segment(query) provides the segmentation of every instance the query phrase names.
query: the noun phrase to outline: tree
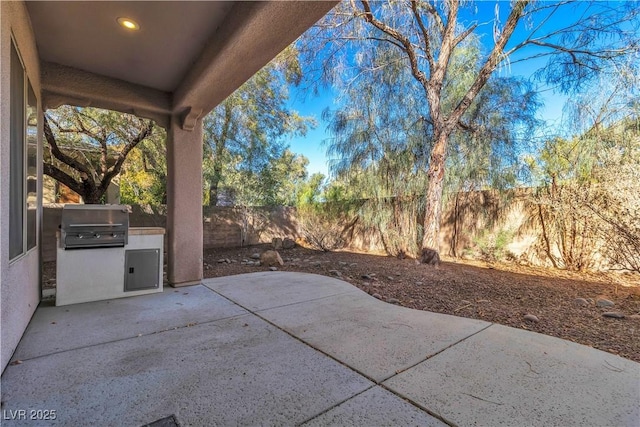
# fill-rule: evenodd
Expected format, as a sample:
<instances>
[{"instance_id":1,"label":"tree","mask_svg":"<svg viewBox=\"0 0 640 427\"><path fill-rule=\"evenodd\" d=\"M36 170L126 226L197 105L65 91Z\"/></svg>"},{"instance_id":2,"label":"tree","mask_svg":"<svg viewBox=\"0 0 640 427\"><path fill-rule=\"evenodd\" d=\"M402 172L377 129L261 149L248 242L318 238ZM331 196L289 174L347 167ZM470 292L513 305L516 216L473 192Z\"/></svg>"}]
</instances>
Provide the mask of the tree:
<instances>
[{"instance_id":1,"label":"tree","mask_svg":"<svg viewBox=\"0 0 640 427\"><path fill-rule=\"evenodd\" d=\"M320 173L315 173L302 183L299 187L297 194L296 207L302 208L316 204L320 202L323 184L325 179L324 175Z\"/></svg>"},{"instance_id":2,"label":"tree","mask_svg":"<svg viewBox=\"0 0 640 427\"><path fill-rule=\"evenodd\" d=\"M310 119L301 117L294 111L288 109L286 103L288 99L288 84L297 84L301 78L301 72L295 48L291 46L258 72L210 113L204 119L205 161L205 179L209 187L209 204L215 206L218 200L218 193L225 166L231 164L237 164L239 173L251 174L263 170L270 161L283 155L284 148L281 142L282 137L288 134L305 134L309 126L315 123Z\"/></svg>"},{"instance_id":3,"label":"tree","mask_svg":"<svg viewBox=\"0 0 640 427\"><path fill-rule=\"evenodd\" d=\"M636 195L640 192L640 88L640 77L625 67L608 71L584 93L569 100L565 109L569 114L565 128L574 134L567 138L555 137L546 141L537 158L528 160L532 171L538 182L538 190L533 200L531 218L541 230L540 243L543 252L554 266L578 270L590 268L599 257L595 255L604 255L610 267L640 271L640 203Z\"/></svg>"},{"instance_id":4,"label":"tree","mask_svg":"<svg viewBox=\"0 0 640 427\"><path fill-rule=\"evenodd\" d=\"M328 153L334 160L332 167L338 177L349 180L349 187L359 190L360 197L368 200L361 210L361 217L364 223L378 229L387 252L393 255L419 253L422 239L420 224L424 213L424 199L421 195L428 182L427 170L432 145L431 130L426 118L429 112L420 90L409 69L403 65L401 51L385 45L364 51L354 61L361 65L372 62L388 64L360 76L341 89L342 104L337 110L325 112L324 118L328 120L332 137L328 142ZM459 126L451 135L447 151L447 173L445 189L450 193L460 190L480 190L487 187L502 188L515 185L518 177L518 148L537 124L535 113L539 104L530 84L524 80L510 77L493 77L463 117L464 126ZM449 71L457 77L443 89L443 102L451 102L473 77L481 47L477 39L471 38L462 44L452 56Z\"/></svg>"},{"instance_id":5,"label":"tree","mask_svg":"<svg viewBox=\"0 0 640 427\"><path fill-rule=\"evenodd\" d=\"M144 140L132 150L123 166L119 179L121 202L127 204L134 204L158 207L167 203L167 190L166 133L162 128L156 127L152 136Z\"/></svg>"},{"instance_id":6,"label":"tree","mask_svg":"<svg viewBox=\"0 0 640 427\"><path fill-rule=\"evenodd\" d=\"M222 170L223 181L226 188L233 189L233 203L248 206L292 206L296 204L297 194L306 181L308 160L306 157L294 153L286 149L278 156L273 155L266 159L267 163L263 165L258 169L244 167L244 159L240 156L236 157L234 161L227 163Z\"/></svg>"},{"instance_id":7,"label":"tree","mask_svg":"<svg viewBox=\"0 0 640 427\"><path fill-rule=\"evenodd\" d=\"M338 6L305 40L323 53L325 60L322 66L325 79L333 82L350 66L356 70L348 75L353 79L384 66L397 66L397 62L389 63L382 61L359 64L344 58L358 52L377 49L382 46L391 46L402 54L402 63L410 72L428 108L428 115L424 117L428 150L422 248L437 250L445 175L449 144L456 130L467 127L464 119L500 64L515 63L529 59L549 58L549 64L540 74L547 82L557 84L564 91L575 89L595 76L603 67L616 61L625 61L628 55L639 52L637 33L640 8L631 2L614 7L603 2L564 2L552 3L521 0L507 3L496 3L494 19L484 23L473 20L476 3L453 0L439 2L406 0L377 3L351 0ZM482 51L468 83L451 94L446 90L458 77L451 72L452 60L457 50L473 37L480 37L492 23L493 42L484 37ZM528 53L522 50L530 46L536 47Z\"/></svg>"},{"instance_id":8,"label":"tree","mask_svg":"<svg viewBox=\"0 0 640 427\"><path fill-rule=\"evenodd\" d=\"M44 119L44 133L48 148L45 153L43 173L64 184L80 195L87 204L99 204L114 177L119 174L128 155L134 147L153 134L154 125L152 121L125 114L99 109L64 106L46 113Z\"/></svg>"}]
</instances>

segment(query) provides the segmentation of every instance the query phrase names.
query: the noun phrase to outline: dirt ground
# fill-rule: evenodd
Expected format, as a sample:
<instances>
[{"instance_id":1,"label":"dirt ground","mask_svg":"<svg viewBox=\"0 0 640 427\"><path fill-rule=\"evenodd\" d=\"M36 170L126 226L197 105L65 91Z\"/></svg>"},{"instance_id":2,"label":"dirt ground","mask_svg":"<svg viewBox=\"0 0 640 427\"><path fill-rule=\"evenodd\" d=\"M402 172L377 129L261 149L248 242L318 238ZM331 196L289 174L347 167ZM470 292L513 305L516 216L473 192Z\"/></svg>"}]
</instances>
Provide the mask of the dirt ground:
<instances>
[{"instance_id":1,"label":"dirt ground","mask_svg":"<svg viewBox=\"0 0 640 427\"><path fill-rule=\"evenodd\" d=\"M384 301L411 308L472 318L533 331L573 341L640 362L640 274L582 274L510 264L488 264L480 262L446 260L437 268L426 265L417 265L413 260L348 252L320 252L301 247L278 250L285 262L277 270L312 273L340 278ZM253 261L252 256L270 248L270 244L243 248L206 250L204 260L204 277L209 278L268 270L267 266L247 265L246 261ZM44 263L45 287L55 287L55 263ZM616 304L608 307L600 307L595 304L600 297ZM606 312L622 313L625 318L613 318L602 316ZM525 315L535 315L538 321L525 320Z\"/></svg>"}]
</instances>

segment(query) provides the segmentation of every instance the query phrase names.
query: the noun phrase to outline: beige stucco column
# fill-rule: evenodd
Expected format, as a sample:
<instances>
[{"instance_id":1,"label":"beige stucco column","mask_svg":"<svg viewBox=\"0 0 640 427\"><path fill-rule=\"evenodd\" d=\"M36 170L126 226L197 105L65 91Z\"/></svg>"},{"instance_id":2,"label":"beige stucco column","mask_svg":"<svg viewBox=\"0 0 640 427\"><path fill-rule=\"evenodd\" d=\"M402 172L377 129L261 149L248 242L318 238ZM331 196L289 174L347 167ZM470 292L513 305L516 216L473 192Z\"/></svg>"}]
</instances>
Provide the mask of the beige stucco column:
<instances>
[{"instance_id":1,"label":"beige stucco column","mask_svg":"<svg viewBox=\"0 0 640 427\"><path fill-rule=\"evenodd\" d=\"M198 119L189 126L192 130L183 129L181 117L173 116L167 134L167 204L168 264L168 282L175 287L199 283L203 277L203 222L202 205L203 201L202 180L202 151L203 143L202 120Z\"/></svg>"}]
</instances>

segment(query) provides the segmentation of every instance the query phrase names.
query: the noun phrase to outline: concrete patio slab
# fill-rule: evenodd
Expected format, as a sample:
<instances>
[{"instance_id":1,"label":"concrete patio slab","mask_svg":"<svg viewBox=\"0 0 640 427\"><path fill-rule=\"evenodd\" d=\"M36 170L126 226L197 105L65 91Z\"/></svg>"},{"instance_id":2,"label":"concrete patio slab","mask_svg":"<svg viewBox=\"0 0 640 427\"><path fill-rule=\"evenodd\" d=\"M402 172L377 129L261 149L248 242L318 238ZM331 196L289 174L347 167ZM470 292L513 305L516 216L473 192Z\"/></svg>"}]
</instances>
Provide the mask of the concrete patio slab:
<instances>
[{"instance_id":1,"label":"concrete patio slab","mask_svg":"<svg viewBox=\"0 0 640 427\"><path fill-rule=\"evenodd\" d=\"M136 336L187 325L200 323L245 314L246 311L202 286L193 286L179 289L165 288L163 293L58 307L42 304L36 312L21 342L13 356L13 360L24 360L43 355Z\"/></svg>"},{"instance_id":2,"label":"concrete patio slab","mask_svg":"<svg viewBox=\"0 0 640 427\"><path fill-rule=\"evenodd\" d=\"M352 292L366 294L352 285L343 281L315 274L267 271L205 280L203 284L242 306L252 311L256 311L336 295Z\"/></svg>"},{"instance_id":3,"label":"concrete patio slab","mask_svg":"<svg viewBox=\"0 0 640 427\"><path fill-rule=\"evenodd\" d=\"M56 426L98 425L103 426L140 426L174 414L181 426L244 425L290 425L302 423L372 386L368 380L252 315L248 315L84 348L37 358L7 368L2 380L4 410L33 409L56 410ZM37 425L28 419L2 423L8 425Z\"/></svg>"},{"instance_id":4,"label":"concrete patio slab","mask_svg":"<svg viewBox=\"0 0 640 427\"><path fill-rule=\"evenodd\" d=\"M493 324L491 327L436 356L386 381L384 385L457 425L528 426L640 426L640 364L617 356L557 338Z\"/></svg>"},{"instance_id":5,"label":"concrete patio slab","mask_svg":"<svg viewBox=\"0 0 640 427\"><path fill-rule=\"evenodd\" d=\"M376 386L352 398L333 409L302 425L308 427L315 426L319 427L326 426L388 426L393 427L408 426L443 427L447 425L390 392L380 387Z\"/></svg>"},{"instance_id":6,"label":"concrete patio slab","mask_svg":"<svg viewBox=\"0 0 640 427\"><path fill-rule=\"evenodd\" d=\"M320 276L270 272L215 279L213 290L201 285L153 295L59 307L40 307L20 345L22 363L8 365L2 377L2 425L59 425L141 426L167 418L183 426L240 425L417 425L548 426L640 426L640 363L552 337L479 321L402 308L381 302L346 283ZM19 410L56 410L56 421L16 419ZM226 298L235 299L248 306L266 307L259 311L248 311Z\"/></svg>"},{"instance_id":7,"label":"concrete patio slab","mask_svg":"<svg viewBox=\"0 0 640 427\"><path fill-rule=\"evenodd\" d=\"M362 292L339 295L257 312L261 316L318 349L328 354L377 382L382 381L412 366L491 325L486 322L404 308L380 301Z\"/></svg>"}]
</instances>

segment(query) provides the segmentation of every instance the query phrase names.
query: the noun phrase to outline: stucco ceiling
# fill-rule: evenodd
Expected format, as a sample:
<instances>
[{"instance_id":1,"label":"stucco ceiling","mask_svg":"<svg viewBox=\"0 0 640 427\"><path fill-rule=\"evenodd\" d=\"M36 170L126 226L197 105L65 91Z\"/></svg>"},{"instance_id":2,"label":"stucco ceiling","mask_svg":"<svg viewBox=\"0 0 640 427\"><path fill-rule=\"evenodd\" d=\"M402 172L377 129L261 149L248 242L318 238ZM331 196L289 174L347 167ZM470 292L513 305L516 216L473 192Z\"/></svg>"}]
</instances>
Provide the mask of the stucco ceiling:
<instances>
[{"instance_id":1,"label":"stucco ceiling","mask_svg":"<svg viewBox=\"0 0 640 427\"><path fill-rule=\"evenodd\" d=\"M167 123L168 115L182 115L182 127L187 128L217 105L331 9L337 0L321 1L143 1L139 2L41 1L26 2L41 62L41 75L44 107L49 108L63 104L88 105L132 113ZM139 24L141 30L132 32L120 27L116 20L121 17L131 18Z\"/></svg>"},{"instance_id":2,"label":"stucco ceiling","mask_svg":"<svg viewBox=\"0 0 640 427\"><path fill-rule=\"evenodd\" d=\"M57 2L37 1L27 3L41 59L51 62L157 89L170 92L177 87L233 6L233 2L203 1L160 1L123 2L117 1L98 2L88 1ZM119 17L133 18L140 26L140 30L133 32L123 28L115 21Z\"/></svg>"}]
</instances>

